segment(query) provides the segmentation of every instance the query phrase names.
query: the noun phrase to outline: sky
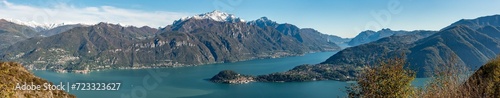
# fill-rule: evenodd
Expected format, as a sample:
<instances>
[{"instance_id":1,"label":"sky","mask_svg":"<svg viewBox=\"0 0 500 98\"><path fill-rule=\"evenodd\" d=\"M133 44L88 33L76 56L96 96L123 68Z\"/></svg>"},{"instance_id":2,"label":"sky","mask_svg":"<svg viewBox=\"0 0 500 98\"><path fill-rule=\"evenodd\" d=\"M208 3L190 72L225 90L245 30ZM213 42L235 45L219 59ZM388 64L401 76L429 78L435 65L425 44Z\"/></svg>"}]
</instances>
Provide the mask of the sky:
<instances>
[{"instance_id":1,"label":"sky","mask_svg":"<svg viewBox=\"0 0 500 98\"><path fill-rule=\"evenodd\" d=\"M293 24L301 28L312 28L326 34L335 35L346 38L350 38L354 37L362 31L369 30L373 30L377 31L384 28L389 28L393 30L438 30L452 23L461 19L472 19L483 16L500 14L500 0L0 0L0 18L15 20L26 21L38 24L58 24L62 23L69 24L81 23L86 24L95 24L99 22L105 22L131 26L140 26L163 27L172 24L175 20L185 17L210 12L214 10L218 10L232 14L245 20L254 20L264 16L279 23L288 23Z\"/></svg>"}]
</instances>

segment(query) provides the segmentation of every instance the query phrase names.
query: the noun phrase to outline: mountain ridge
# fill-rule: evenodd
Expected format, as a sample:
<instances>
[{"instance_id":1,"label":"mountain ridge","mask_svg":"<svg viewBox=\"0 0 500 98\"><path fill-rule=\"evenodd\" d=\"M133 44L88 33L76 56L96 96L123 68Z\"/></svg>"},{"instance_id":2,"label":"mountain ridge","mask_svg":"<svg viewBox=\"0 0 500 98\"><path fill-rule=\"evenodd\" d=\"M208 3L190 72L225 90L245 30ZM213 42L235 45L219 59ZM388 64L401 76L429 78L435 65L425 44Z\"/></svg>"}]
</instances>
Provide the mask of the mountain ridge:
<instances>
[{"instance_id":1,"label":"mountain ridge","mask_svg":"<svg viewBox=\"0 0 500 98\"><path fill-rule=\"evenodd\" d=\"M430 36L405 44L398 43L382 44L376 44L382 42L388 42L383 40L384 38L374 42L353 47L343 50L329 58L321 64L330 64L344 66L363 66L373 64L377 59L375 58L390 58L391 55L400 55L405 54L407 59L407 66L417 71L417 77L425 77L430 75L429 73L436 67L452 63L455 63L465 65L473 70L487 62L488 60L493 58L500 53L500 47L498 38L499 34L498 28L494 25L486 24L488 25L466 24L457 24L463 22L455 22L452 27L448 27ZM485 21L479 19L492 19L487 16L487 17L476 18L480 20L469 20L472 21ZM350 54L360 50L368 50L368 51ZM378 55L381 53L384 53L388 55ZM489 17L499 17L497 15ZM402 40L394 40L398 42ZM492 20L495 21L500 21L500 20ZM472 28L479 27L476 29Z\"/></svg>"},{"instance_id":2,"label":"mountain ridge","mask_svg":"<svg viewBox=\"0 0 500 98\"><path fill-rule=\"evenodd\" d=\"M192 17L167 26L161 29L157 29L146 27L125 27L118 25L106 23L100 23L90 26L84 26L72 28L65 32L53 35L48 37L34 38L16 44L3 50L0 56L0 60L12 60L20 62L24 64L31 69L38 69L53 70L65 72L85 71L99 69L110 69L114 68L123 69L168 67L190 66L207 64L239 61L260 58L273 58L287 56L301 55L312 52L329 51L335 51L341 49L334 42L328 42L328 35L317 32L301 32L301 29L294 25L290 24L279 24L274 27L270 26L262 27L255 25L251 25L245 22L219 21L208 16L203 19ZM224 14L214 11L207 14L218 14L232 18L230 14ZM203 13L197 16L203 16Z\"/></svg>"},{"instance_id":3,"label":"mountain ridge","mask_svg":"<svg viewBox=\"0 0 500 98\"><path fill-rule=\"evenodd\" d=\"M0 44L0 49L5 48L13 44L26 39L37 36L41 36L40 34L36 33L33 28L29 27L30 26L21 25L8 21L4 19L0 19L0 42L3 42L1 43Z\"/></svg>"},{"instance_id":4,"label":"mountain ridge","mask_svg":"<svg viewBox=\"0 0 500 98\"><path fill-rule=\"evenodd\" d=\"M384 61L394 57L405 59L405 65L416 72L417 77L425 77L432 76L434 70L443 66L450 65L464 65L472 70L476 70L480 66L479 70L485 70L483 65L500 53L500 41L498 37L500 33L498 25L471 25L480 27L477 29L473 29L467 25L457 24L453 26L439 31L413 31L421 33L411 33L404 35L395 35L383 38L376 41L347 48L338 52L320 64L310 65L301 65L284 72L279 72L257 76L246 76L252 77L251 81L270 82L293 82L304 81L333 80L348 81L356 79L362 69L382 62L379 61ZM234 79L218 78L211 82L221 83L220 81L234 81ZM498 59L493 62L499 63ZM472 20L476 22L481 20ZM477 83L477 80L472 82ZM477 19L483 19L483 17ZM487 84L490 86L493 84Z\"/></svg>"}]
</instances>

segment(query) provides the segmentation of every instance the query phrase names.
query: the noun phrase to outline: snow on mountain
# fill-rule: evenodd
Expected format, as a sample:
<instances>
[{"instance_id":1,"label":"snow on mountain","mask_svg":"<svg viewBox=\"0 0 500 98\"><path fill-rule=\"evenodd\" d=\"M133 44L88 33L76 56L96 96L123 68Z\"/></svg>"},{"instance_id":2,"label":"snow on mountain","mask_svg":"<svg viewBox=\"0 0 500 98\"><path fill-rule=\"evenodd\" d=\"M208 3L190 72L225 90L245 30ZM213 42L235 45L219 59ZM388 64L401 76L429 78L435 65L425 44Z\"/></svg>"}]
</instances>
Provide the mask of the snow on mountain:
<instances>
[{"instance_id":1,"label":"snow on mountain","mask_svg":"<svg viewBox=\"0 0 500 98\"><path fill-rule=\"evenodd\" d=\"M193 16L185 17L180 19L176 21L174 21L174 24L187 20L191 19L195 19L199 20L204 19L208 19L221 22L229 22L233 23L240 22L245 22L245 20L241 19L240 18L235 16L232 14L230 14L216 10L214 10L214 11L206 13Z\"/></svg>"},{"instance_id":2,"label":"snow on mountain","mask_svg":"<svg viewBox=\"0 0 500 98\"><path fill-rule=\"evenodd\" d=\"M5 19L8 21L18 24L27 26L32 27L35 31L39 32L37 31L42 31L47 30L61 26L66 25L63 23L56 24L54 23L47 23L43 24L45 23L40 23L33 21L24 21L16 19Z\"/></svg>"}]
</instances>

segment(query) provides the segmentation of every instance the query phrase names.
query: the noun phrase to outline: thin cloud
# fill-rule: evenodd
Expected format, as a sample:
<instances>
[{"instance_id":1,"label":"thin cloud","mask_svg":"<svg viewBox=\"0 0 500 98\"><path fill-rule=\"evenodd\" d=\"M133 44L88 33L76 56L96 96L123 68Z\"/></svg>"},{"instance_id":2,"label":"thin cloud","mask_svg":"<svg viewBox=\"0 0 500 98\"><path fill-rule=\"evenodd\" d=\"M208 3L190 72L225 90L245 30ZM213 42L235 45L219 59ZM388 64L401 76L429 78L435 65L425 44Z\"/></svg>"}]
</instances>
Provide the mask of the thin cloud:
<instances>
[{"instance_id":1,"label":"thin cloud","mask_svg":"<svg viewBox=\"0 0 500 98\"><path fill-rule=\"evenodd\" d=\"M83 7L77 7L63 3L54 4L53 6L43 7L24 5L12 3L5 0L0 2L0 18L13 20L17 20L34 24L40 25L47 24L59 24L63 23L68 24L75 24L79 23L86 24L95 24L101 22L105 22L118 24L124 25L141 26L162 27L166 26L170 24L174 21L183 17L190 15L191 14L178 12L154 11L146 11L113 7L114 6L105 6Z\"/></svg>"}]
</instances>

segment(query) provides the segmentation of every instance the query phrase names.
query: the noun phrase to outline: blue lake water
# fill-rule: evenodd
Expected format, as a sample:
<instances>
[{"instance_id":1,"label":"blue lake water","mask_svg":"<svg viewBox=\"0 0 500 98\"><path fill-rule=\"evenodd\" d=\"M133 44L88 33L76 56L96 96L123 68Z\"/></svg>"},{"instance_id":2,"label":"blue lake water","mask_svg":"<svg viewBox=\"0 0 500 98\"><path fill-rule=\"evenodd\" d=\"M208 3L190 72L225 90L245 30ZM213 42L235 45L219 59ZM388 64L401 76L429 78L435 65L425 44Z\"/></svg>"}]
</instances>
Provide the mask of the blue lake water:
<instances>
[{"instance_id":1,"label":"blue lake water","mask_svg":"<svg viewBox=\"0 0 500 98\"><path fill-rule=\"evenodd\" d=\"M68 92L82 98L170 98L174 97L195 98L265 98L271 97L290 98L309 98L346 97L344 90L349 83L337 81L324 81L302 82L280 83L269 83L255 82L247 84L218 84L205 80L210 78L222 70L233 70L241 74L258 75L267 74L275 72L283 72L301 64L316 64L322 62L336 52L322 52L320 53L313 53L302 56L280 58L268 59L261 59L230 63L213 64L189 67L148 69L122 70L113 70L95 71L88 74L62 73L57 73L49 71L32 71L35 75L55 83L64 82L71 82L69 83L82 82L101 83L118 82L122 83L119 91L76 91L72 90ZM413 85L421 86L426 79L416 79Z\"/></svg>"}]
</instances>

